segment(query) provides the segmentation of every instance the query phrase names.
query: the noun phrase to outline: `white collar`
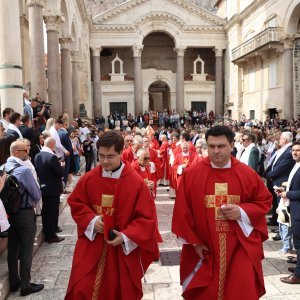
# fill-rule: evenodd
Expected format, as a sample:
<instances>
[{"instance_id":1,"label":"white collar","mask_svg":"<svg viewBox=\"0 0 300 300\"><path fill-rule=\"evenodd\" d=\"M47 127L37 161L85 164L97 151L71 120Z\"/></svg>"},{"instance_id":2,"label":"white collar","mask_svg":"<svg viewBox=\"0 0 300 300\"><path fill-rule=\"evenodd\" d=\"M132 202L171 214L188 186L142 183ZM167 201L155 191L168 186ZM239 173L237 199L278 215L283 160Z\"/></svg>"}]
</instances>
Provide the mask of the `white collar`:
<instances>
[{"instance_id":1,"label":"white collar","mask_svg":"<svg viewBox=\"0 0 300 300\"><path fill-rule=\"evenodd\" d=\"M125 165L122 161L121 164L122 164L121 166L117 171L113 172L111 171L107 171L103 169L105 168L102 168L102 177L109 178L119 179L123 170L125 166Z\"/></svg>"},{"instance_id":2,"label":"white collar","mask_svg":"<svg viewBox=\"0 0 300 300\"><path fill-rule=\"evenodd\" d=\"M224 169L231 168L231 160L229 160L229 161L225 166L221 167L216 166L216 165L211 162L211 164L212 168L219 169Z\"/></svg>"}]
</instances>

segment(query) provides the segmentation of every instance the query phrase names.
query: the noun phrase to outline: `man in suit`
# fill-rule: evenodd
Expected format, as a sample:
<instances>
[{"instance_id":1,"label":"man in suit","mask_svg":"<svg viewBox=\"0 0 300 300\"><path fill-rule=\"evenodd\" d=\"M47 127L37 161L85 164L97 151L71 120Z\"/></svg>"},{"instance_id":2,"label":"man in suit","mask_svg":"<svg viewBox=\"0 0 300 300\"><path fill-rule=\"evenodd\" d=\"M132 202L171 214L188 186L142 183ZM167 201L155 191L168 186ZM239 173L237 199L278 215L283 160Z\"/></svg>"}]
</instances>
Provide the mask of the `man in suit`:
<instances>
[{"instance_id":1,"label":"man in suit","mask_svg":"<svg viewBox=\"0 0 300 300\"><path fill-rule=\"evenodd\" d=\"M71 141L67 129L69 126L69 125L68 121L64 121L62 127L58 130L58 134L62 145L69 153L69 155L64 155L65 165L65 169L64 178L63 180L66 188L67 185L68 177L69 174L70 160L70 159L73 150Z\"/></svg>"},{"instance_id":2,"label":"man in suit","mask_svg":"<svg viewBox=\"0 0 300 300\"><path fill-rule=\"evenodd\" d=\"M290 284L300 284L300 142L294 142L292 149L292 155L293 159L296 163L291 171L289 175L286 191L282 191L278 194L286 201L286 205L290 207L289 208L291 221L291 226L293 238L294 246L297 252L297 263L295 268L291 267L287 269L293 273L287 277L279 278L282 282Z\"/></svg>"},{"instance_id":3,"label":"man in suit","mask_svg":"<svg viewBox=\"0 0 300 300\"><path fill-rule=\"evenodd\" d=\"M243 149L240 156L239 160L247 165L255 171L257 171L260 158L259 150L257 148L255 144L256 140L255 135L253 134L247 133L242 136L242 141Z\"/></svg>"},{"instance_id":4,"label":"man in suit","mask_svg":"<svg viewBox=\"0 0 300 300\"><path fill-rule=\"evenodd\" d=\"M292 169L294 165L294 161L291 154L292 146L293 136L291 132L282 132L279 141L279 145L280 149L276 153L274 158L272 162L266 171L267 182L267 186L270 192L272 191L274 195L274 188L272 187L276 186L280 187L284 181L286 182ZM267 224L270 226L277 225L277 215L276 211L280 198L275 196L273 199L272 216L271 220ZM272 238L279 241L280 237Z\"/></svg>"},{"instance_id":5,"label":"man in suit","mask_svg":"<svg viewBox=\"0 0 300 300\"><path fill-rule=\"evenodd\" d=\"M22 162L28 159L29 152L27 146L22 141L14 141L10 147L10 155L5 166L6 171L15 176L18 181L19 192L22 196L22 204L20 209L15 213L11 213L9 217L10 227L8 234L8 245L7 258L9 274L10 290L15 293L20 287L21 291L21 296L26 296L40 291L44 288L43 284L30 283L34 240L36 232L36 227L34 207L36 203L40 200L41 193L36 181L34 178L30 169L22 165ZM20 265L18 267L18 261L20 261Z\"/></svg>"},{"instance_id":6,"label":"man in suit","mask_svg":"<svg viewBox=\"0 0 300 300\"><path fill-rule=\"evenodd\" d=\"M58 226L60 195L62 192L62 179L64 175L64 169L61 165L58 158L53 152L55 148L56 143L54 138L48 137L45 141L45 145L40 152L36 155L35 160L35 164L37 173L39 178L40 186L42 193L43 206L42 211L42 221L45 241L49 243L56 243L60 242L65 239L56 235L56 233L61 232Z\"/></svg>"}]
</instances>

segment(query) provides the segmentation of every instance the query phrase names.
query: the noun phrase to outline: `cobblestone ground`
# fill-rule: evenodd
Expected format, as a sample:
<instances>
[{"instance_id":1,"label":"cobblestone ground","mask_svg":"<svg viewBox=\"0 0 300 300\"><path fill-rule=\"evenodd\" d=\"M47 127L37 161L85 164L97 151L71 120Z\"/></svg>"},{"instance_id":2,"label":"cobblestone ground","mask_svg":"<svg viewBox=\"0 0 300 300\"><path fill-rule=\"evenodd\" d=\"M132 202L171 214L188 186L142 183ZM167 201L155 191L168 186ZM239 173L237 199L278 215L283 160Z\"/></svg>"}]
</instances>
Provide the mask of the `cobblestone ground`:
<instances>
[{"instance_id":1,"label":"cobblestone ground","mask_svg":"<svg viewBox=\"0 0 300 300\"><path fill-rule=\"evenodd\" d=\"M32 282L41 282L45 284L45 289L39 293L25 297L23 299L39 299L43 300L50 299L64 299L69 277L72 260L73 252L76 240L76 226L70 215L70 210L67 205L60 216L60 225L64 231L61 235L65 237L64 241L58 244L47 244L43 243L38 250L33 260L32 277ZM169 198L166 187L159 187L158 192L158 196L156 201L159 226L164 242L160 245L160 249L164 256L169 253L171 266L162 266L161 262L153 263L148 270L145 277L144 290L144 300L172 300L181 299L181 288L179 284L179 266L177 265L179 248L176 240L170 231L172 212L174 200ZM264 243L265 257L263 264L267 294L261 299L284 300L295 299L300 299L300 285L291 285L283 284L279 278L288 274L287 268L291 265L286 262L286 256L279 254L277 250L281 247L281 242L274 242L271 238L274 234L270 233L270 239ZM7 299L14 299L19 297L19 293L11 293Z\"/></svg>"}]
</instances>

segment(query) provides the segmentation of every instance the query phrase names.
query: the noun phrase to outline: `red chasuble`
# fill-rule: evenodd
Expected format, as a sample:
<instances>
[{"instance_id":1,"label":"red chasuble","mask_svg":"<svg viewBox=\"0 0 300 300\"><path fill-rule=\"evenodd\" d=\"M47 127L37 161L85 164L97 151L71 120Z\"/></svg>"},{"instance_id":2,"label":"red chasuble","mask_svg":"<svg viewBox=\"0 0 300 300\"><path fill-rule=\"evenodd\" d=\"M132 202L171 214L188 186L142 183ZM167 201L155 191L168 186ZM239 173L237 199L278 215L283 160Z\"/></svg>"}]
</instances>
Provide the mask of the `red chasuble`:
<instances>
[{"instance_id":1,"label":"red chasuble","mask_svg":"<svg viewBox=\"0 0 300 300\"><path fill-rule=\"evenodd\" d=\"M123 150L121 157L121 159L123 162L127 162L126 161L130 163L132 163L135 159L134 160L134 155L132 151L132 147L130 145L127 149Z\"/></svg>"},{"instance_id":2,"label":"red chasuble","mask_svg":"<svg viewBox=\"0 0 300 300\"><path fill-rule=\"evenodd\" d=\"M183 156L183 155L182 151L175 156L175 158L174 163L172 169L173 175L174 173L175 185L175 186L176 191L178 187L183 174L194 164L194 160L198 159L197 158L197 153L193 152L191 152L190 151L189 156ZM178 166L185 164L186 166L187 167L183 169L183 173L181 175L177 174Z\"/></svg>"},{"instance_id":3,"label":"red chasuble","mask_svg":"<svg viewBox=\"0 0 300 300\"><path fill-rule=\"evenodd\" d=\"M146 166L144 171L142 171L138 161L134 161L131 165L137 173L143 179L145 183L149 180L152 180L150 170L148 166ZM150 193L154 200L156 196L157 182L155 182L154 190L151 192ZM159 232L159 230L157 230L156 237L157 235L157 240L159 243L163 242L162 238ZM156 214L156 218L157 226L158 226L157 216Z\"/></svg>"},{"instance_id":4,"label":"red chasuble","mask_svg":"<svg viewBox=\"0 0 300 300\"><path fill-rule=\"evenodd\" d=\"M78 240L75 248L71 274L67 292L65 299L74 300L92 299L97 300L116 300L141 299L143 294L141 280L149 265L160 256L156 239L157 225L155 204L144 182L129 164L126 164L119 179L115 179L102 177L102 167L98 166L81 178L68 200L73 218L78 225ZM93 217L107 213L113 218L114 227L139 246L128 255L125 255L121 245L114 247L106 243L103 234L97 233L95 239L91 242L84 233Z\"/></svg>"},{"instance_id":5,"label":"red chasuble","mask_svg":"<svg viewBox=\"0 0 300 300\"><path fill-rule=\"evenodd\" d=\"M231 159L232 167L225 169L212 169L209 158L204 159L185 173L180 184L175 203L172 226L172 231L177 235L185 239L188 244L183 246L180 267L181 284L194 269L199 259L192 244L203 244L208 246L209 252L199 269L183 293L184 299L189 300L211 299L218 300L234 300L238 299L249 300L255 300L262 296L265 292L261 260L264 258L262 244L268 237L265 215L271 207L272 197L256 172L232 157ZM246 212L254 229L248 238L246 237L237 222L227 220L222 211L221 206L227 203L237 204Z\"/></svg>"},{"instance_id":6,"label":"red chasuble","mask_svg":"<svg viewBox=\"0 0 300 300\"><path fill-rule=\"evenodd\" d=\"M169 179L168 168L167 169L168 163L168 153L169 145L168 141L164 141L161 146L159 150L159 153L161 157L161 167L163 178L168 179Z\"/></svg>"}]
</instances>

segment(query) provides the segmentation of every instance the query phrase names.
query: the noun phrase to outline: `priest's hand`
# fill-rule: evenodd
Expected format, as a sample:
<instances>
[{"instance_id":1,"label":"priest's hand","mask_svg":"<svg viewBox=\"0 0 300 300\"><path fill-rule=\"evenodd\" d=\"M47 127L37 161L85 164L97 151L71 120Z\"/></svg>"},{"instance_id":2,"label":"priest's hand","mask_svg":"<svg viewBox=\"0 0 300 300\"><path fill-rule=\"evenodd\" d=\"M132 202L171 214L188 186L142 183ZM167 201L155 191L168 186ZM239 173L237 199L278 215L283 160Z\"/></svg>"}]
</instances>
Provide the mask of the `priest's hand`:
<instances>
[{"instance_id":1,"label":"priest's hand","mask_svg":"<svg viewBox=\"0 0 300 300\"><path fill-rule=\"evenodd\" d=\"M204 260L205 258L205 252L208 253L209 251L208 247L205 245L196 244L195 246L194 244L194 248L197 254L199 255L200 259Z\"/></svg>"},{"instance_id":2,"label":"priest's hand","mask_svg":"<svg viewBox=\"0 0 300 300\"><path fill-rule=\"evenodd\" d=\"M227 205L222 205L222 207L221 207L223 211L225 216L230 220L236 220L236 221L241 219L241 213L238 205L232 204L225 204Z\"/></svg>"},{"instance_id":3,"label":"priest's hand","mask_svg":"<svg viewBox=\"0 0 300 300\"><path fill-rule=\"evenodd\" d=\"M124 242L122 233L116 230L113 230L113 232L116 236L114 240L108 241L110 240L105 241L108 242L106 243L113 246L117 246L123 243Z\"/></svg>"},{"instance_id":4,"label":"priest's hand","mask_svg":"<svg viewBox=\"0 0 300 300\"><path fill-rule=\"evenodd\" d=\"M100 217L96 220L96 221L94 225L94 230L99 233L103 233L104 231L104 224Z\"/></svg>"}]
</instances>

